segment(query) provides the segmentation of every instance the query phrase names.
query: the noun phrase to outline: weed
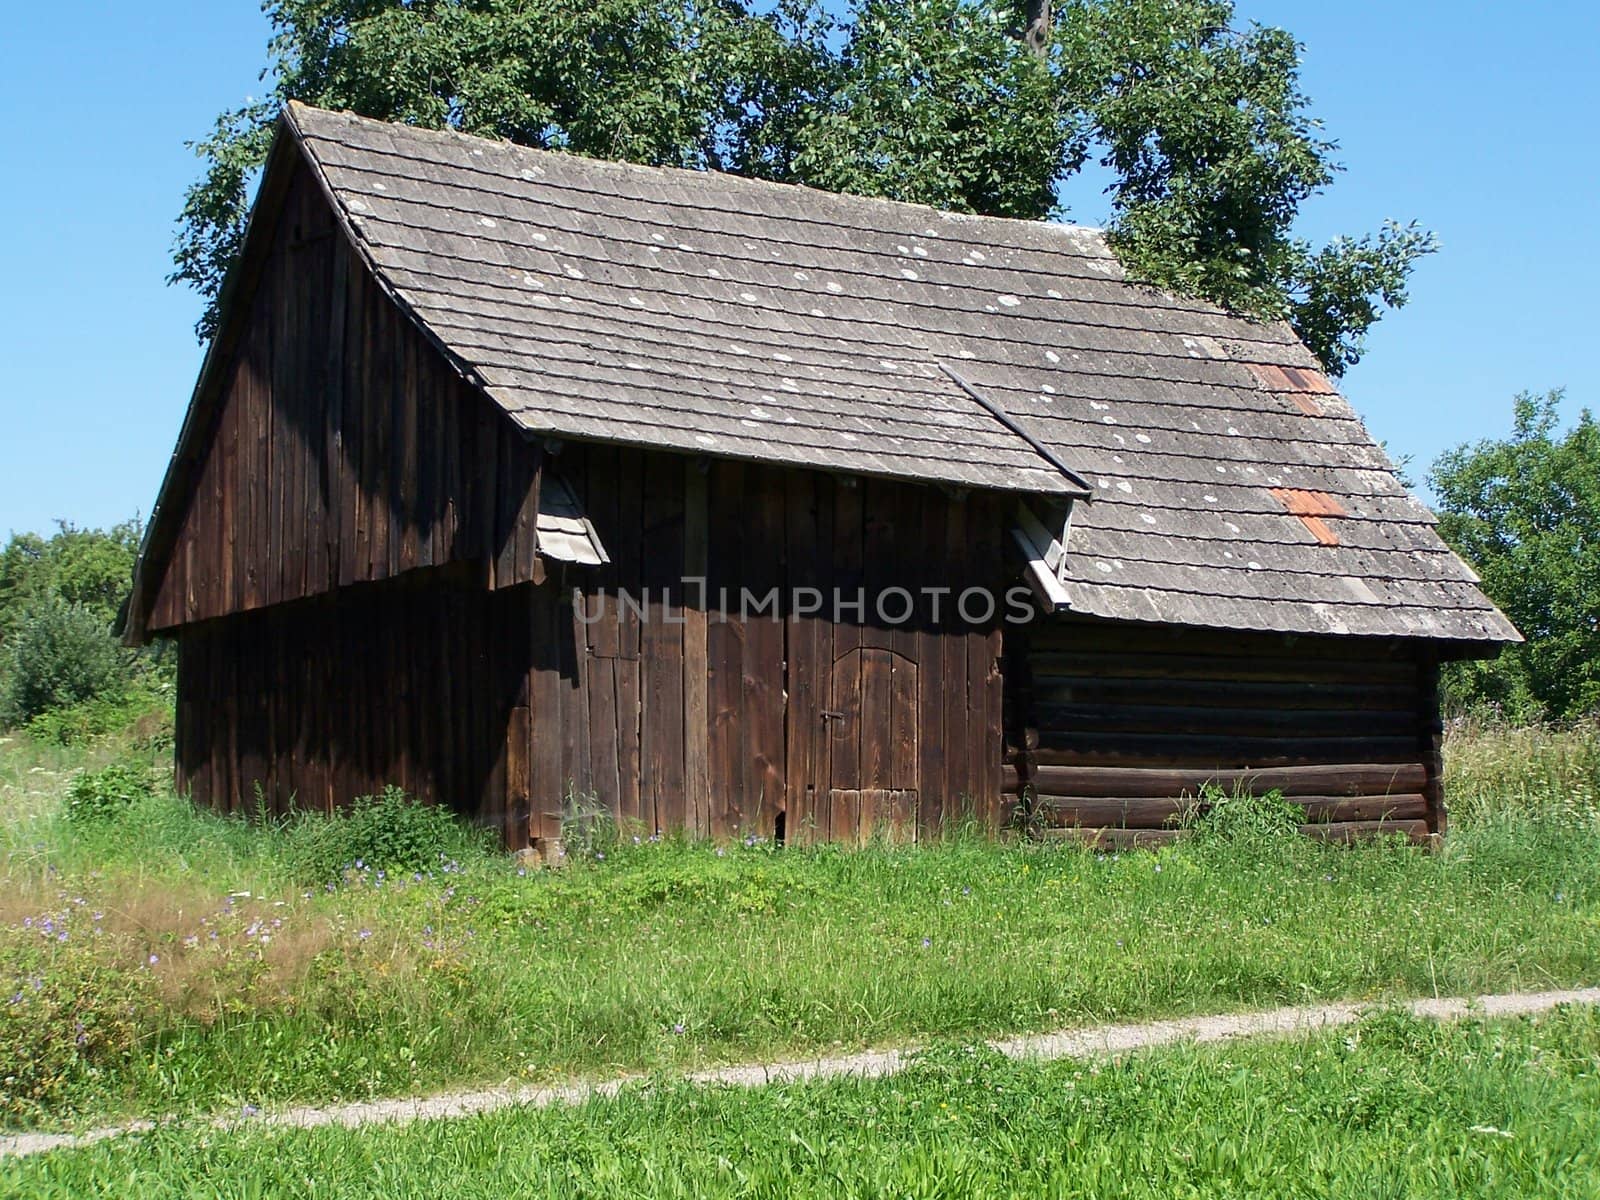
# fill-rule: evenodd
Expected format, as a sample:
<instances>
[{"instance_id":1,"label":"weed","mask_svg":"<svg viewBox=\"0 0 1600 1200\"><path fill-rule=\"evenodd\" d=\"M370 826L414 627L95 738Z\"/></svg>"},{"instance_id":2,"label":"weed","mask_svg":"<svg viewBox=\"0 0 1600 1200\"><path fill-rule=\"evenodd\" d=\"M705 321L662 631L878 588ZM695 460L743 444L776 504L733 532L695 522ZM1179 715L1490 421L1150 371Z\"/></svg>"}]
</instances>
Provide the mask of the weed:
<instances>
[{"instance_id":1,"label":"weed","mask_svg":"<svg viewBox=\"0 0 1600 1200\"><path fill-rule=\"evenodd\" d=\"M154 795L155 785L151 769L144 763L124 761L112 763L97 771L85 771L74 779L67 790L64 814L68 821L78 824L98 823L124 818L132 807Z\"/></svg>"}]
</instances>

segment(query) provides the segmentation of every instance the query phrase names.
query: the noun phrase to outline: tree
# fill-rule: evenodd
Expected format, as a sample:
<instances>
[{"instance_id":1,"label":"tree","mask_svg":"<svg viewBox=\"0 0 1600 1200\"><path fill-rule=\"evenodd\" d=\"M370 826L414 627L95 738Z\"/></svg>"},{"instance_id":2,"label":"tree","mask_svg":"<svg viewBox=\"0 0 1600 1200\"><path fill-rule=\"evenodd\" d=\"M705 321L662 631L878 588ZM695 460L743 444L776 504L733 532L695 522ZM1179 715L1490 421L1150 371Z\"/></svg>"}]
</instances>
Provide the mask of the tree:
<instances>
[{"instance_id":1,"label":"tree","mask_svg":"<svg viewBox=\"0 0 1600 1200\"><path fill-rule=\"evenodd\" d=\"M1333 374L1354 362L1383 305L1399 307L1415 260L1435 248L1431 234L1399 224L1315 249L1289 232L1302 201L1329 185L1338 169L1298 86L1300 46L1282 29L1234 29L1232 0L1066 0L1052 20L1046 0L854 0L838 20L817 0L780 0L768 10L737 0L268 0L270 98L222 115L195 148L205 165L180 214L173 280L194 284L211 303L197 328L203 338L215 331L215 298L241 243L250 186L265 156L276 111L287 99L592 155L662 165L710 168L977 213L1037 219L1060 215L1059 188L1094 155L1113 171L1111 234L1130 269L1149 282L1202 296L1244 313L1290 319Z\"/></svg>"},{"instance_id":2,"label":"tree","mask_svg":"<svg viewBox=\"0 0 1600 1200\"><path fill-rule=\"evenodd\" d=\"M49 598L82 608L109 630L129 589L142 529L139 521L130 521L105 529L82 529L64 521L49 539L33 533L15 534L0 550L0 645L4 645L23 619L26 612Z\"/></svg>"},{"instance_id":3,"label":"tree","mask_svg":"<svg viewBox=\"0 0 1600 1200\"><path fill-rule=\"evenodd\" d=\"M1440 533L1481 575L1483 588L1528 639L1493 662L1463 667L1453 681L1462 699L1493 701L1517 716L1571 716L1600 710L1600 427L1587 409L1564 435L1558 433L1561 390L1540 397L1524 391L1515 398L1511 437L1459 446L1438 458L1428 479L1439 498Z\"/></svg>"}]
</instances>

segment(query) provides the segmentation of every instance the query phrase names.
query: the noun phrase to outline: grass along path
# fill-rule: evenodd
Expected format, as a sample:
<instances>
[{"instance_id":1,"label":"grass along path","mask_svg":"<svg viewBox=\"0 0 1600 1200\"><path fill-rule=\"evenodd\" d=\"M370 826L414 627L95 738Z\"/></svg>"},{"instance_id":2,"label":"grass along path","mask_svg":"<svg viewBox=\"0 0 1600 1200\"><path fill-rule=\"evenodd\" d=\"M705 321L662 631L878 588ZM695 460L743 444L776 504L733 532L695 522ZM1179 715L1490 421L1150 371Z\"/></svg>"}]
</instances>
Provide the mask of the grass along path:
<instances>
[{"instance_id":1,"label":"grass along path","mask_svg":"<svg viewBox=\"0 0 1600 1200\"><path fill-rule=\"evenodd\" d=\"M857 1049L1291 1005L1591 986L1600 972L1600 737L1587 733L1472 750L1482 779L1520 759L1516 802L1496 808L1492 788L1457 779L1458 817L1440 854L1390 844L1349 849L1290 839L1196 840L1158 852L1106 857L1067 847L959 839L917 848L819 849L615 843L564 871L521 874L506 856L465 851L430 870L400 875L361 869L330 888L307 874L327 830L266 829L197 812L173 796L155 795L102 824L66 821L60 796L74 764L18 741L0 748L0 1063L0 1127L74 1129L155 1113L210 1114L628 1074L683 1074L726 1063L847 1054Z\"/></svg>"},{"instance_id":2,"label":"grass along path","mask_svg":"<svg viewBox=\"0 0 1600 1200\"><path fill-rule=\"evenodd\" d=\"M1105 1060L1014 1060L982 1046L936 1048L888 1078L814 1079L756 1089L653 1081L574 1104L509 1108L464 1118L355 1128L178 1127L22 1159L0 1159L0 1192L42 1200L315 1197L354 1200L544 1197L778 1200L1027 1196L1141 1200L1212 1196L1386 1200L1456 1196L1592 1200L1600 1186L1600 1011L1584 1005L1533 1018L1432 1022L1394 1011L1295 1038L1171 1046Z\"/></svg>"},{"instance_id":3,"label":"grass along path","mask_svg":"<svg viewBox=\"0 0 1600 1200\"><path fill-rule=\"evenodd\" d=\"M1183 1043L1206 1044L1249 1038L1305 1036L1356 1023L1382 1011L1400 1012L1420 1021L1490 1020L1541 1014L1566 1006L1600 1006L1600 988L1414 1000L1379 1010L1357 1003L1315 1005L1068 1030L989 1041L986 1048L1009 1059L1043 1062L1113 1056ZM211 1127L222 1130L250 1127L308 1129L455 1119L492 1113L505 1108L571 1105L619 1095L637 1076L536 1087L499 1088L323 1107L303 1107L212 1120ZM848 1078L880 1079L909 1069L926 1051L912 1047L776 1062L732 1065L683 1075L679 1081L698 1086L757 1087ZM119 1137L155 1131L164 1121L149 1119L72 1134L32 1133L0 1137L0 1157L25 1157L57 1150L80 1148Z\"/></svg>"}]
</instances>

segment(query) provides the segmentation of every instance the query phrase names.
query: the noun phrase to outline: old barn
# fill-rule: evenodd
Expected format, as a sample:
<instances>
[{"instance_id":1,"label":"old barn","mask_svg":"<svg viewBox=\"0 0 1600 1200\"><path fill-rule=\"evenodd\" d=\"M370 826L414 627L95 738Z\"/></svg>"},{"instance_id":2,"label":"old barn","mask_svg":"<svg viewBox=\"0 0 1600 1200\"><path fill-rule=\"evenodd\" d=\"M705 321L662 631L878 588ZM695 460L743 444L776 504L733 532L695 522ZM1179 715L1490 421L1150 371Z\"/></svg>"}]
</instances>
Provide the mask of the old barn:
<instances>
[{"instance_id":1,"label":"old barn","mask_svg":"<svg viewBox=\"0 0 1600 1200\"><path fill-rule=\"evenodd\" d=\"M1168 837L1172 813L1204 783L1285 790L1326 837L1389 829L1420 838L1443 830L1437 682L1441 660L1489 653L1516 636L1291 331L1131 284L1095 230L965 216L718 175L613 164L291 106L284 114L221 318L146 535L127 621L130 640L175 639L179 662L177 761L179 784L208 805L330 807L391 782L499 828L513 847L556 836L568 805L595 804L639 828L808 840L925 837L955 819L1091 830L1119 843Z\"/></svg>"}]
</instances>

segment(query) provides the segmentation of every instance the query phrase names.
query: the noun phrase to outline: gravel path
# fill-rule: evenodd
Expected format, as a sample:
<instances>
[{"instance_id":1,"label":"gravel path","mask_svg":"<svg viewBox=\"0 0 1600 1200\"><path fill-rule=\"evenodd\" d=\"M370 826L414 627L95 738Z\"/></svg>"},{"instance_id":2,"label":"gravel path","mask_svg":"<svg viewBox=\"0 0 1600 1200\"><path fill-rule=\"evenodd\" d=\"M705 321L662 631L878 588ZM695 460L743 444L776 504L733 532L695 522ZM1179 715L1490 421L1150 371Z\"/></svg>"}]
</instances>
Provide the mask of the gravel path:
<instances>
[{"instance_id":1,"label":"gravel path","mask_svg":"<svg viewBox=\"0 0 1600 1200\"><path fill-rule=\"evenodd\" d=\"M1208 1043L1258 1036L1283 1037L1351 1024L1375 1006L1361 1003L1332 1003L1252 1012L1104 1026L994 1040L988 1044L1012 1058L1044 1060L1109 1056L1177 1043ZM255 1126L306 1128L458 1118L508 1107L576 1104L592 1098L612 1096L638 1076L552 1086L507 1087L322 1107L296 1107L244 1118L219 1118L209 1123L219 1129ZM703 1084L746 1087L843 1077L876 1078L900 1072L915 1053L915 1049L893 1049L781 1062L727 1066L688 1074L683 1078ZM1395 1006L1420 1018L1444 1020L1505 1017L1545 1012L1562 1005L1600 1005L1600 987L1574 990L1417 1000ZM0 1157L22 1156L75 1147L156 1128L151 1120L75 1133L37 1133L0 1137Z\"/></svg>"}]
</instances>

